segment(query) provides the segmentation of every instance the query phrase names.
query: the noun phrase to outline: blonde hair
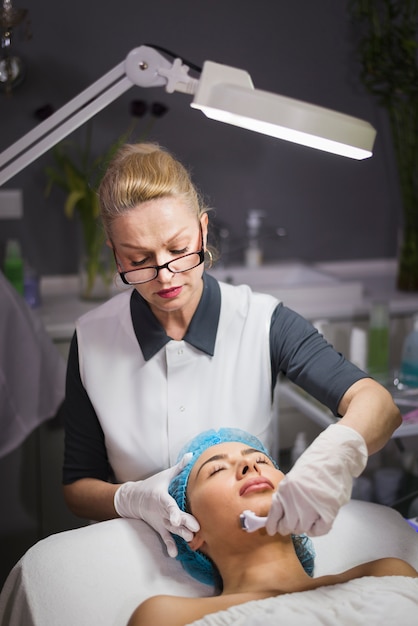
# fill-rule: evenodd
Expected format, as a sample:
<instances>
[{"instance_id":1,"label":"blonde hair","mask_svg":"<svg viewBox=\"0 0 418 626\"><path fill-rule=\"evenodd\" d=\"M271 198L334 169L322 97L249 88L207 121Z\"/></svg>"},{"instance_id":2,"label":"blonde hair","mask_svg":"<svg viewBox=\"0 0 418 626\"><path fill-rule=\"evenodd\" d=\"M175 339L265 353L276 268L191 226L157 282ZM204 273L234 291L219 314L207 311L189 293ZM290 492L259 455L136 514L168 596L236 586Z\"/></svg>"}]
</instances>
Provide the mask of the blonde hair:
<instances>
[{"instance_id":1,"label":"blonde hair","mask_svg":"<svg viewBox=\"0 0 418 626\"><path fill-rule=\"evenodd\" d=\"M159 198L172 197L182 199L198 219L207 211L185 167L166 150L155 143L141 143L137 144L125 144L118 150L109 165L99 186L98 193L102 221L106 232L110 235L111 224L118 217L142 203Z\"/></svg>"}]
</instances>

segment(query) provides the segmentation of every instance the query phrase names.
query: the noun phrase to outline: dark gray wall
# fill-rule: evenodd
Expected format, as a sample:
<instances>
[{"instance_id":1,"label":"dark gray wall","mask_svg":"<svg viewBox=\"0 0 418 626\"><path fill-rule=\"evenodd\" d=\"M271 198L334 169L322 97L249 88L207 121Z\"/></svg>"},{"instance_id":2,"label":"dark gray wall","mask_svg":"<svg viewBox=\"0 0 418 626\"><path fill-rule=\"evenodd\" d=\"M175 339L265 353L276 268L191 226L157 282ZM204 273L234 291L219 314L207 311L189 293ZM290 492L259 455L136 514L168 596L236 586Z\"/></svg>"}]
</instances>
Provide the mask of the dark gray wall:
<instances>
[{"instance_id":1,"label":"dark gray wall","mask_svg":"<svg viewBox=\"0 0 418 626\"><path fill-rule=\"evenodd\" d=\"M216 211L216 219L228 225L234 239L244 236L246 212L253 207L266 211L266 227L285 227L287 238L265 241L266 258L299 258L307 261L394 257L401 214L398 186L386 116L359 85L345 0L259 0L169 0L104 2L100 0L58 2L51 0L19 0L13 4L29 8L34 38L26 43L17 30L14 47L28 62L27 78L9 99L0 94L0 149L4 148L34 126L33 111L48 102L57 108L125 58L129 51L145 42L161 45L200 65L207 59L247 69L257 87L331 108L369 120L378 130L374 157L361 163L311 150L211 121L188 107L189 96L166 94L163 89L145 90L135 87L94 119L95 151L113 141L129 124L129 103L134 97L165 102L170 108L169 114L158 122L151 138L171 149L192 171L195 181ZM77 227L63 217L62 196L58 190L48 199L44 198L45 165L52 161L49 153L7 183L6 187L24 189L24 219L20 221L0 221L0 246L12 235L20 238L26 256L42 274L72 273L77 269Z\"/></svg>"}]
</instances>

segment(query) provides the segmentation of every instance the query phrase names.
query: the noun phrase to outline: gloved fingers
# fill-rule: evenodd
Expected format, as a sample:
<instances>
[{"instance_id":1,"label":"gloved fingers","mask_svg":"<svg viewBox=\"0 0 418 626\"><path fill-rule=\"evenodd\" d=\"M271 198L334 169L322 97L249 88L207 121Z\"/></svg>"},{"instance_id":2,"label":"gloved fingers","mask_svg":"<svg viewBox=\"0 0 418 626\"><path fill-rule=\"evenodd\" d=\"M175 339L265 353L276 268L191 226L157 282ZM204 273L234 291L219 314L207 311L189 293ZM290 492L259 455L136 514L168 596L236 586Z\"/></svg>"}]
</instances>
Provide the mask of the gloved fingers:
<instances>
[{"instance_id":1,"label":"gloved fingers","mask_svg":"<svg viewBox=\"0 0 418 626\"><path fill-rule=\"evenodd\" d=\"M186 528L193 533L197 533L200 529L200 525L198 521L193 515L186 513L182 513L181 518L181 526L182 526Z\"/></svg>"},{"instance_id":2,"label":"gloved fingers","mask_svg":"<svg viewBox=\"0 0 418 626\"><path fill-rule=\"evenodd\" d=\"M159 529L158 531L166 547L168 555L172 558L174 558L177 556L178 552L176 544L170 532L165 529Z\"/></svg>"},{"instance_id":3,"label":"gloved fingers","mask_svg":"<svg viewBox=\"0 0 418 626\"><path fill-rule=\"evenodd\" d=\"M279 520L272 516L272 519L267 521L266 529L267 533L271 536L277 533L283 536L291 534L307 534L311 536L317 536L325 534L329 531L332 526L332 521L326 520L324 519L313 511L311 516L307 518L299 517L297 511L292 511L288 510Z\"/></svg>"},{"instance_id":4,"label":"gloved fingers","mask_svg":"<svg viewBox=\"0 0 418 626\"><path fill-rule=\"evenodd\" d=\"M193 455L192 453L186 453L178 463L158 473L142 482L146 484L151 485L159 490L168 490L169 485L172 479L179 474L182 470L189 462Z\"/></svg>"},{"instance_id":5,"label":"gloved fingers","mask_svg":"<svg viewBox=\"0 0 418 626\"><path fill-rule=\"evenodd\" d=\"M296 518L289 522L286 517L279 521L277 528L277 532L282 535L297 534L307 534L311 536L318 536L327 533L332 526L332 522L329 524L313 511L312 512L313 515L307 519L294 517Z\"/></svg>"},{"instance_id":6,"label":"gloved fingers","mask_svg":"<svg viewBox=\"0 0 418 626\"><path fill-rule=\"evenodd\" d=\"M157 529L166 544L169 555L173 557L177 556L177 547L171 533L178 535L187 542L189 542L193 539L195 531L199 530L200 526L196 519L192 515L186 514L182 513L180 520L180 523L174 525L171 520L171 518L165 519L163 528Z\"/></svg>"},{"instance_id":7,"label":"gloved fingers","mask_svg":"<svg viewBox=\"0 0 418 626\"><path fill-rule=\"evenodd\" d=\"M189 452L184 454L184 455L180 461L172 467L165 470L166 476L168 479L168 483L184 469L184 468L190 461L193 456L193 453Z\"/></svg>"},{"instance_id":8,"label":"gloved fingers","mask_svg":"<svg viewBox=\"0 0 418 626\"><path fill-rule=\"evenodd\" d=\"M306 531L306 534L310 536L315 536L313 537L324 535L328 533L331 529L334 521L334 519L328 520L322 517L318 517L316 521L312 523L310 529ZM303 530L299 532L304 532Z\"/></svg>"},{"instance_id":9,"label":"gloved fingers","mask_svg":"<svg viewBox=\"0 0 418 626\"><path fill-rule=\"evenodd\" d=\"M191 452L187 452L189 453L185 453L182 458L177 464L175 467L178 469L178 473L188 464L193 457L193 453Z\"/></svg>"},{"instance_id":10,"label":"gloved fingers","mask_svg":"<svg viewBox=\"0 0 418 626\"><path fill-rule=\"evenodd\" d=\"M271 506L267 519L266 526L266 530L269 535L273 535L278 533L284 536L292 533L297 534L308 532L320 517L317 511L318 504L309 489L305 490L303 485L298 484L299 481L289 480L290 472L289 475L281 482L277 491L273 494Z\"/></svg>"},{"instance_id":11,"label":"gloved fingers","mask_svg":"<svg viewBox=\"0 0 418 626\"><path fill-rule=\"evenodd\" d=\"M299 519L297 510L293 509L290 507L284 507L283 503L279 502L278 504L276 501L276 506L270 510L266 525L266 531L271 536L278 533L283 536L291 534L300 534L306 532L300 528L304 525Z\"/></svg>"},{"instance_id":12,"label":"gloved fingers","mask_svg":"<svg viewBox=\"0 0 418 626\"><path fill-rule=\"evenodd\" d=\"M319 536L329 532L340 507L334 499L328 500L321 498L321 492L317 493L315 489L305 491L301 486L293 483L284 484L283 480L278 491L274 494L265 529L270 536L276 533L283 535L305 533L311 536Z\"/></svg>"},{"instance_id":13,"label":"gloved fingers","mask_svg":"<svg viewBox=\"0 0 418 626\"><path fill-rule=\"evenodd\" d=\"M183 513L178 506L175 500L168 494L164 494L161 498L161 503L166 512L164 516L169 524L175 527L181 526L181 522Z\"/></svg>"},{"instance_id":14,"label":"gloved fingers","mask_svg":"<svg viewBox=\"0 0 418 626\"><path fill-rule=\"evenodd\" d=\"M193 533L197 532L200 528L199 524L195 517L187 513L182 511L178 506L174 499L169 496L171 502L167 502L167 515L169 523L174 529L177 529L183 527L187 529ZM176 530L172 532L177 532Z\"/></svg>"},{"instance_id":15,"label":"gloved fingers","mask_svg":"<svg viewBox=\"0 0 418 626\"><path fill-rule=\"evenodd\" d=\"M193 541L192 540L194 536L194 533L182 526L179 527L167 526L167 529L173 534L175 534L179 536L187 542Z\"/></svg>"},{"instance_id":16,"label":"gloved fingers","mask_svg":"<svg viewBox=\"0 0 418 626\"><path fill-rule=\"evenodd\" d=\"M282 519L284 515L284 510L281 501L277 498L277 494L274 494L271 507L267 517L266 526L266 530L267 534L271 536L275 535L278 531L279 524Z\"/></svg>"}]
</instances>

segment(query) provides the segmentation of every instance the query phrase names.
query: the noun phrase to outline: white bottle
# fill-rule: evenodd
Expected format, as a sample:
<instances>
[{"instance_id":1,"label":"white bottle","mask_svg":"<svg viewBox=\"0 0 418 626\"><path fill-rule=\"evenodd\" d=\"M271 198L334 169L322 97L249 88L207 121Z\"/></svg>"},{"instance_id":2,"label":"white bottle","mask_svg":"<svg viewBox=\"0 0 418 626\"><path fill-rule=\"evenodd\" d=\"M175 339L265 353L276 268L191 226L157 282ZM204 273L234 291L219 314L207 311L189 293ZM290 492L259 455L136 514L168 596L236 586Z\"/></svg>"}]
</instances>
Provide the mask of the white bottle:
<instances>
[{"instance_id":1,"label":"white bottle","mask_svg":"<svg viewBox=\"0 0 418 626\"><path fill-rule=\"evenodd\" d=\"M246 222L248 238L248 245L245 251L245 263L248 268L252 268L259 267L262 263L262 252L259 241L259 237L262 217L264 217L264 212L259 210L254 209L249 211Z\"/></svg>"},{"instance_id":2,"label":"white bottle","mask_svg":"<svg viewBox=\"0 0 418 626\"><path fill-rule=\"evenodd\" d=\"M262 263L262 252L260 248L257 240L250 240L248 246L245 251L245 264L247 268L254 268L259 267Z\"/></svg>"},{"instance_id":3,"label":"white bottle","mask_svg":"<svg viewBox=\"0 0 418 626\"><path fill-rule=\"evenodd\" d=\"M418 314L414 319L414 326L412 331L407 336L404 343L399 377L402 384L408 387L418 388Z\"/></svg>"}]
</instances>

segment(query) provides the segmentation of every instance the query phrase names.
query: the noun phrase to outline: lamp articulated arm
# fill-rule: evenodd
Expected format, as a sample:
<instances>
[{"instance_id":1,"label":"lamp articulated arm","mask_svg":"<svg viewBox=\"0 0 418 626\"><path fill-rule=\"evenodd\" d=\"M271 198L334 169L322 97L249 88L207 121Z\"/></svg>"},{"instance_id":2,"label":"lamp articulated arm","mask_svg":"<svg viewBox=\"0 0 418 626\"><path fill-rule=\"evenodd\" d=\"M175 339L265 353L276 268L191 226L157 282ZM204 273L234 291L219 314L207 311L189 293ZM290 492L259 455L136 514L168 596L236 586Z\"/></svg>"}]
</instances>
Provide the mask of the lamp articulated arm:
<instances>
[{"instance_id":1,"label":"lamp articulated arm","mask_svg":"<svg viewBox=\"0 0 418 626\"><path fill-rule=\"evenodd\" d=\"M193 94L199 81L187 75L190 68L179 59L171 62L153 48L146 46L140 46L130 52L124 60L45 120L0 154L0 186L7 181L68 135L111 103L133 86L148 87L166 86L166 91L170 93L176 91Z\"/></svg>"},{"instance_id":2,"label":"lamp articulated arm","mask_svg":"<svg viewBox=\"0 0 418 626\"><path fill-rule=\"evenodd\" d=\"M303 145L355 159L363 159L371 156L376 132L368 122L344 114L279 95L255 89L248 73L244 70L206 61L199 79L188 76L189 68L178 57L173 61L168 60L154 48L145 45L132 50L125 60L0 154L0 186L7 181L85 122L107 106L134 85L146 88L164 86L168 94L177 91L194 96L191 107L200 110L209 118Z\"/></svg>"}]
</instances>

